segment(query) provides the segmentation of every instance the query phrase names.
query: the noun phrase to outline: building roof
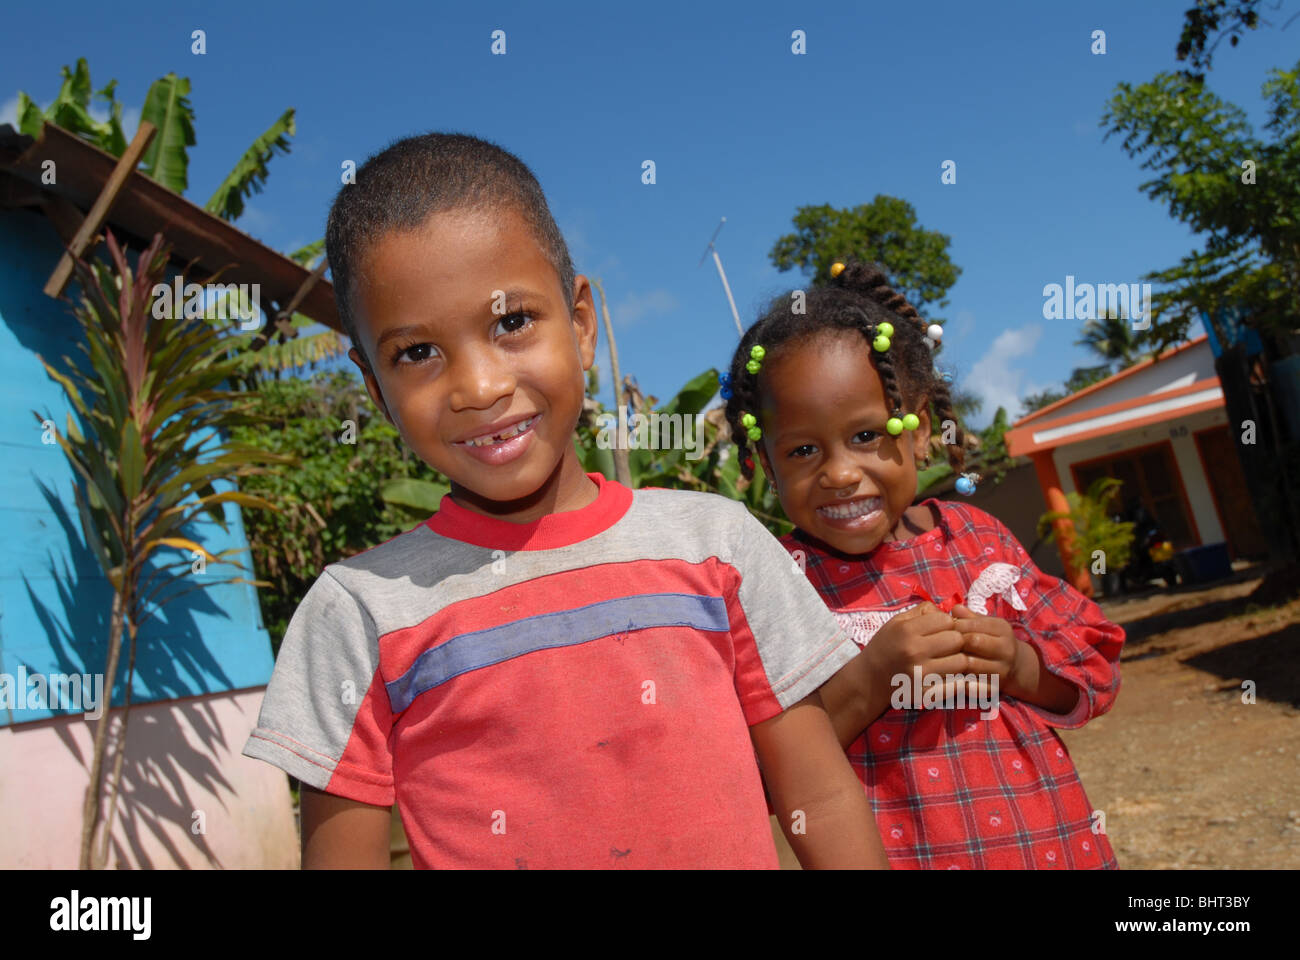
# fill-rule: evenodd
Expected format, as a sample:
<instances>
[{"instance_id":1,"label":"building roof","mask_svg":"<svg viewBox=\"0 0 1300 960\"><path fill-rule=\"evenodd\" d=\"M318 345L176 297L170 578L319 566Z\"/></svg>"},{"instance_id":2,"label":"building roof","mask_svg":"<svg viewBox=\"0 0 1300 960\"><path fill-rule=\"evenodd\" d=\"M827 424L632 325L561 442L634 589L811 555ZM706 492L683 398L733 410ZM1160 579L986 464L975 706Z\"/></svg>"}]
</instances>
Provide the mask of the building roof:
<instances>
[{"instance_id":1,"label":"building roof","mask_svg":"<svg viewBox=\"0 0 1300 960\"><path fill-rule=\"evenodd\" d=\"M198 282L219 272L221 283L260 283L260 300L284 308L313 272L247 235L235 226L203 209L139 171L131 172L104 222L121 239L143 247L160 231L171 248L173 262L190 266L186 273ZM18 133L9 125L0 126L0 207L28 207L56 220L47 201L51 195L78 207L83 217L104 188L117 162L117 158L56 125L46 123L37 139ZM343 332L331 284L322 278L307 292L297 310L339 332ZM55 183L41 183L47 161L54 161Z\"/></svg>"},{"instance_id":2,"label":"building roof","mask_svg":"<svg viewBox=\"0 0 1300 960\"><path fill-rule=\"evenodd\" d=\"M1003 439L1011 455L1026 455L1092 438L1120 432L1224 405L1224 400L1207 337L1202 336L1128 368L1016 421Z\"/></svg>"}]
</instances>

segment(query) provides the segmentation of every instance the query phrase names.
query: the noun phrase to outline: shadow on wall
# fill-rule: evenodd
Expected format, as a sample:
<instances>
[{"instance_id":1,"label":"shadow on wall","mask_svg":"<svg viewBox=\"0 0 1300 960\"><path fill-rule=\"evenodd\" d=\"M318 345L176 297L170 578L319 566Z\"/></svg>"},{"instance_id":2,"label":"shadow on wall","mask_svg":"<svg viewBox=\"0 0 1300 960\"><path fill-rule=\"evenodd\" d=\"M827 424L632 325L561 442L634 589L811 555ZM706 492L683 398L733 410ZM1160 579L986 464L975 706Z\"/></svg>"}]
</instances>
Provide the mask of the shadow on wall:
<instances>
[{"instance_id":1,"label":"shadow on wall","mask_svg":"<svg viewBox=\"0 0 1300 960\"><path fill-rule=\"evenodd\" d=\"M223 615L204 590L195 590L174 601L142 627L137 637L133 708L127 732L128 743L139 741L174 745L162 754L129 750L124 761L110 863L123 859L147 867L153 865L140 838L141 829L150 829L157 844L172 851L178 864L192 863L193 855L175 849L171 834L162 829L162 822L175 823L212 867L220 866L203 834L192 833L193 812L205 806L188 793L195 783L212 796L234 795L233 788L213 759L219 750L233 752L210 705L201 701L172 705L186 719L187 736L158 729L162 715L147 716L139 711L142 687L157 701L193 696L196 685L206 686L205 675L223 681L219 690L230 688L229 678L201 640L194 614ZM113 589L101 575L87 575L87 569L99 570L97 562L61 499L42 482L40 489L67 538L71 558L50 555L49 574L59 594L61 611L43 603L24 574L23 581L59 672L99 674L105 669ZM124 648L114 682L112 704L121 705L125 700L128 656ZM59 727L59 737L85 770L88 783L92 756L83 754L65 727ZM111 723L105 762L105 784L116 748L115 736L121 722Z\"/></svg>"}]
</instances>

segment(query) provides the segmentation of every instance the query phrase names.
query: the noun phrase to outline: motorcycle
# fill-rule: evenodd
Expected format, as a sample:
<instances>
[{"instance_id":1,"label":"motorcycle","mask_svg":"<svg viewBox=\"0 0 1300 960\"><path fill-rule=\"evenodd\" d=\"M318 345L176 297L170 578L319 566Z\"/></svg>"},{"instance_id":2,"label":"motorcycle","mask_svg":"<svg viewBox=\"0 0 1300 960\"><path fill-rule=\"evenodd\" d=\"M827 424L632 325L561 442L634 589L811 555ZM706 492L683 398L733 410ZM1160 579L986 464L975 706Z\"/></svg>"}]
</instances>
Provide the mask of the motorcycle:
<instances>
[{"instance_id":1,"label":"motorcycle","mask_svg":"<svg viewBox=\"0 0 1300 960\"><path fill-rule=\"evenodd\" d=\"M1120 578L1123 589L1128 592L1144 588L1153 580L1162 580L1168 589L1177 586L1180 580L1178 570L1172 561L1175 549L1146 509L1139 503L1129 510L1125 519L1134 524L1134 539L1129 563L1120 572Z\"/></svg>"}]
</instances>

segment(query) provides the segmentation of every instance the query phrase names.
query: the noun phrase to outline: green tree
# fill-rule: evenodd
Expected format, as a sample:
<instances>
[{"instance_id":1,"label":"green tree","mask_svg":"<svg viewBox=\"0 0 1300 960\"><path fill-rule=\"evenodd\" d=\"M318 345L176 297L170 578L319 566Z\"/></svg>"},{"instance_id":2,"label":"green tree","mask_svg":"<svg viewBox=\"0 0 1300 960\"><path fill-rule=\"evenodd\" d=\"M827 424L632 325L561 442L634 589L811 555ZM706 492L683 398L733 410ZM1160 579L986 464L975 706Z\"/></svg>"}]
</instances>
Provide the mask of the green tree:
<instances>
[{"instance_id":1,"label":"green tree","mask_svg":"<svg viewBox=\"0 0 1300 960\"><path fill-rule=\"evenodd\" d=\"M779 237L769 254L773 265L783 272L798 267L818 285L828 281L831 264L852 257L874 261L887 267L892 283L922 315L941 324L942 319L928 315L928 308L948 306L945 296L962 271L951 262L948 251L951 241L950 236L918 226L914 207L902 199L878 194L871 203L839 210L828 205L800 207L793 219L796 232Z\"/></svg>"},{"instance_id":2,"label":"green tree","mask_svg":"<svg viewBox=\"0 0 1300 960\"><path fill-rule=\"evenodd\" d=\"M1300 405L1287 384L1295 376L1289 369L1300 329L1300 179L1293 174L1300 166L1300 61L1291 70L1272 69L1261 91L1269 105L1268 138L1256 136L1241 107L1222 101L1199 80L1165 72L1138 87L1120 83L1101 121L1107 136L1122 135L1123 149L1156 175L1140 188L1204 238L1203 246L1184 256L1178 264L1146 275L1164 287L1154 296L1154 318L1140 340L1158 350L1185 340L1191 321L1201 319L1225 348L1217 364L1231 421L1257 423L1262 438L1249 450L1238 442L1238 453L1259 513L1279 518L1270 541L1275 560L1292 560L1300 546L1300 513L1293 498L1300 476L1300 444L1284 425L1300 418ZM1257 360L1250 360L1227 319L1235 318L1258 335L1263 349ZM1253 453L1267 450L1267 461Z\"/></svg>"},{"instance_id":3,"label":"green tree","mask_svg":"<svg viewBox=\"0 0 1300 960\"><path fill-rule=\"evenodd\" d=\"M1176 51L1178 61L1188 60L1191 69L1185 70L1184 75L1193 80L1203 80L1205 70L1210 69L1214 52L1221 41L1226 37L1230 40L1230 46L1236 47L1245 29L1255 30L1262 23L1269 24L1259 16L1260 0L1196 0L1195 5L1187 10ZM1275 10L1282 10L1285 0L1277 0L1270 7ZM1283 26L1283 30L1300 15L1295 13Z\"/></svg>"},{"instance_id":4,"label":"green tree","mask_svg":"<svg viewBox=\"0 0 1300 960\"><path fill-rule=\"evenodd\" d=\"M1101 121L1107 138L1121 136L1124 151L1156 175L1140 187L1152 199L1165 203L1172 215L1206 238L1203 247L1184 256L1177 265L1148 274L1147 278L1165 287L1154 296L1154 317L1148 330L1139 332L1139 342L1161 350L1185 340L1189 325L1204 314L1213 326L1224 311L1239 310L1264 334L1288 335L1300 316L1300 179L1293 175L1300 166L1300 66L1289 71L1273 70L1262 91L1270 102L1269 139L1257 138L1241 107L1222 101L1202 84L1167 72L1142 85L1119 84Z\"/></svg>"},{"instance_id":5,"label":"green tree","mask_svg":"<svg viewBox=\"0 0 1300 960\"><path fill-rule=\"evenodd\" d=\"M1081 339L1075 341L1075 345L1085 347L1105 362L1103 366L1108 371L1115 365L1122 369L1138 361L1143 355L1132 326L1128 318L1108 310L1103 316L1085 321L1081 329Z\"/></svg>"},{"instance_id":6,"label":"green tree","mask_svg":"<svg viewBox=\"0 0 1300 960\"><path fill-rule=\"evenodd\" d=\"M289 377L264 383L255 396L258 420L234 430L233 438L239 442L296 458L296 469L256 475L245 482L244 490L283 505L281 513L258 513L244 519L255 570L269 585L258 592L264 620L276 651L297 605L325 565L379 544L411 528L432 514L448 488L445 479L413 454L371 402L360 379L347 371L332 371L305 378ZM412 480L429 486L413 492Z\"/></svg>"},{"instance_id":7,"label":"green tree","mask_svg":"<svg viewBox=\"0 0 1300 960\"><path fill-rule=\"evenodd\" d=\"M1061 400L1068 396L1064 391L1059 389L1050 388L1039 393L1026 395L1021 401L1022 407L1019 417L1024 417Z\"/></svg>"}]
</instances>

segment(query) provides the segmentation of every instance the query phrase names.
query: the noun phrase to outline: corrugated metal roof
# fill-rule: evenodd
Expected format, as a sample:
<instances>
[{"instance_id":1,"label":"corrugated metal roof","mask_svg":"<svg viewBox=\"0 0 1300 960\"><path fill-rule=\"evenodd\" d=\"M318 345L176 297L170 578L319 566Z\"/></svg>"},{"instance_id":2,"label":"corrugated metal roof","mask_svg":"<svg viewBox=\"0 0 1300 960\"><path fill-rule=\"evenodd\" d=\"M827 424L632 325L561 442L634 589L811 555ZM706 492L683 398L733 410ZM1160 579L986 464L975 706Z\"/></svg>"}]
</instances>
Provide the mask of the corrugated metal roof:
<instances>
[{"instance_id":1,"label":"corrugated metal roof","mask_svg":"<svg viewBox=\"0 0 1300 960\"><path fill-rule=\"evenodd\" d=\"M129 176L105 222L119 237L144 245L159 231L170 246L174 262L192 264L196 282L221 270L221 283L259 283L262 302L269 308L271 302L285 306L312 272L137 170ZM59 127L46 123L40 137L35 139L16 132L11 125L0 126L0 170L43 192L52 193L76 205L85 214L102 190L118 159ZM297 310L334 330L343 332L331 284L322 278L307 294ZM42 184L43 164L51 159L55 164L55 184Z\"/></svg>"}]
</instances>

